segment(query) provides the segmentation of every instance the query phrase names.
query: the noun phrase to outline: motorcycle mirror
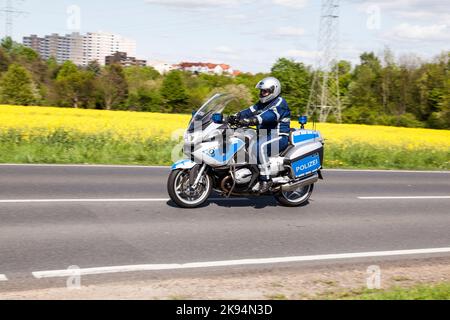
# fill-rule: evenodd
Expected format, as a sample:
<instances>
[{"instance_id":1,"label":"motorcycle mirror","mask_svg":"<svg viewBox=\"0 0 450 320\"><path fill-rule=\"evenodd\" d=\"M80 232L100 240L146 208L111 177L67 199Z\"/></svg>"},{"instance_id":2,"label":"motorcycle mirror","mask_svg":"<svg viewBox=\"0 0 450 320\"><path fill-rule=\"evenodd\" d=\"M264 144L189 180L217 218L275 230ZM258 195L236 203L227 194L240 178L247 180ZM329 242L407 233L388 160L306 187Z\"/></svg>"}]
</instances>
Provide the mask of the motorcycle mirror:
<instances>
[{"instance_id":1,"label":"motorcycle mirror","mask_svg":"<svg viewBox=\"0 0 450 320\"><path fill-rule=\"evenodd\" d=\"M217 113L212 115L212 121L217 124L222 124L223 122L223 115L219 113Z\"/></svg>"}]
</instances>

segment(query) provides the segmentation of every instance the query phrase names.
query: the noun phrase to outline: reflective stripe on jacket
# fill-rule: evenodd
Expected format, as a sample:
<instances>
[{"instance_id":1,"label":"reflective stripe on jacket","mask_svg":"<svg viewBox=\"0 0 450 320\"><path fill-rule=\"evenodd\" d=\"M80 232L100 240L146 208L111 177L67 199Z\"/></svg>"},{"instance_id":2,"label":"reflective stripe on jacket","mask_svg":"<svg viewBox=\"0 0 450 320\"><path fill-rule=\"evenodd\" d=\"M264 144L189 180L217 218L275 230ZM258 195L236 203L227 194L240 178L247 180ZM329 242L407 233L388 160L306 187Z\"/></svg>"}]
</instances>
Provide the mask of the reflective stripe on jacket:
<instances>
[{"instance_id":1,"label":"reflective stripe on jacket","mask_svg":"<svg viewBox=\"0 0 450 320\"><path fill-rule=\"evenodd\" d=\"M240 112L239 115L240 118L249 119L247 118L255 117L258 119L259 123L258 129L277 130L280 135L285 135L290 133L290 129L291 113L287 103L285 99L280 96L269 103L264 104L260 102L249 108Z\"/></svg>"}]
</instances>

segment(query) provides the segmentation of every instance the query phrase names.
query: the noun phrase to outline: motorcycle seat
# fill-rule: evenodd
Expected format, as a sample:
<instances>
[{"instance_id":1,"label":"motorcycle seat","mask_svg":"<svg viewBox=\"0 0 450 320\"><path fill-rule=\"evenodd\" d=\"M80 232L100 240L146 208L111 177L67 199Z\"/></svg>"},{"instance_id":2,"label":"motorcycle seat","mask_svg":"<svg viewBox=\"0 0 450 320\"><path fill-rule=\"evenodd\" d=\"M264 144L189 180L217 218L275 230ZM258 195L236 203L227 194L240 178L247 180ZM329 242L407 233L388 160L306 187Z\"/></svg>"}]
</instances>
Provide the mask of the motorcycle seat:
<instances>
[{"instance_id":1,"label":"motorcycle seat","mask_svg":"<svg viewBox=\"0 0 450 320\"><path fill-rule=\"evenodd\" d=\"M293 145L289 145L281 154L280 152L280 157L285 157L290 150L294 147Z\"/></svg>"}]
</instances>

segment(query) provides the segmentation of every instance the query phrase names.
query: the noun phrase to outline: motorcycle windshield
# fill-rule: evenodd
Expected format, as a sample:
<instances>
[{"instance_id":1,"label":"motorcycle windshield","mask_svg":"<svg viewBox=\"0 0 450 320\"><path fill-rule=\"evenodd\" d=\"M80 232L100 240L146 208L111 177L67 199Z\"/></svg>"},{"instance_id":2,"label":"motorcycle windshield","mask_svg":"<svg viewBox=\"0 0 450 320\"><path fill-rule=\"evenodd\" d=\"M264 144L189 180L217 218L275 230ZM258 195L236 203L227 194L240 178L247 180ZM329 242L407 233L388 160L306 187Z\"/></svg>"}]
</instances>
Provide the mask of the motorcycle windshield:
<instances>
[{"instance_id":1,"label":"motorcycle windshield","mask_svg":"<svg viewBox=\"0 0 450 320\"><path fill-rule=\"evenodd\" d=\"M229 94L216 94L211 98L196 112L191 120L189 125L188 132L192 133L195 130L199 130L203 129L207 126L212 122L212 116L217 113L222 113L230 102L237 100L233 95Z\"/></svg>"}]
</instances>

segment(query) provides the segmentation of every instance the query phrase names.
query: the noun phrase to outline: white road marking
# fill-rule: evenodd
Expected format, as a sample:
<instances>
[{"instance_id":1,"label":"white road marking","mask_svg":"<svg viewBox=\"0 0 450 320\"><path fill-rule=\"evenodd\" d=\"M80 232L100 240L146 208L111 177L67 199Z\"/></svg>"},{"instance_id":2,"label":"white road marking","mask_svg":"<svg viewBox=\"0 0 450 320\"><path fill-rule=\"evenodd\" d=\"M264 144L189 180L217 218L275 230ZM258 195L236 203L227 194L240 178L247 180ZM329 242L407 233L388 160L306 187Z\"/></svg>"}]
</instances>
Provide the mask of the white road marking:
<instances>
[{"instance_id":1,"label":"white road marking","mask_svg":"<svg viewBox=\"0 0 450 320\"><path fill-rule=\"evenodd\" d=\"M67 277L77 275L91 275L104 274L134 272L191 269L252 265L289 263L296 262L331 260L344 259L365 258L395 256L431 254L442 253L450 253L450 247L444 248L421 249L409 250L382 251L355 253L335 254L287 257L259 259L251 259L207 262L201 262L181 264L156 264L140 265L118 266L91 268L72 270L68 269L64 270L42 271L32 272L33 276L38 279L45 278L50 278Z\"/></svg>"},{"instance_id":2,"label":"white road marking","mask_svg":"<svg viewBox=\"0 0 450 320\"><path fill-rule=\"evenodd\" d=\"M144 198L140 199L136 198L137 199L18 199L0 200L0 204L9 204L44 203L109 203L125 203L130 202L134 203L139 202L167 202L171 200L168 198ZM450 196L404 196L392 197L388 196L386 197L358 197L358 199L363 200L437 200L450 199ZM248 201L248 198L210 198L209 201Z\"/></svg>"},{"instance_id":3,"label":"white road marking","mask_svg":"<svg viewBox=\"0 0 450 320\"><path fill-rule=\"evenodd\" d=\"M0 281L8 281L8 277L7 279L6 275L0 274Z\"/></svg>"},{"instance_id":4,"label":"white road marking","mask_svg":"<svg viewBox=\"0 0 450 320\"><path fill-rule=\"evenodd\" d=\"M89 203L104 203L109 202L113 203L128 202L167 202L171 200L168 198L159 198L161 199L155 198L144 198L142 199L18 199L4 200L0 200L0 204L2 203L6 204L29 203L84 203L82 202ZM246 198L229 198L231 199L223 198L210 198L209 201L244 201L249 200Z\"/></svg>"},{"instance_id":5,"label":"white road marking","mask_svg":"<svg viewBox=\"0 0 450 320\"><path fill-rule=\"evenodd\" d=\"M0 203L69 203L90 202L166 202L171 199L17 199L15 200L0 200Z\"/></svg>"},{"instance_id":6,"label":"white road marking","mask_svg":"<svg viewBox=\"0 0 450 320\"><path fill-rule=\"evenodd\" d=\"M401 199L410 200L424 200L443 199L450 199L450 196L382 196L380 197L358 197L358 199L363 200L403 200Z\"/></svg>"},{"instance_id":7,"label":"white road marking","mask_svg":"<svg viewBox=\"0 0 450 320\"><path fill-rule=\"evenodd\" d=\"M0 166L7 166L12 167L16 166L33 167L69 167L90 168L88 167L97 168L130 168L153 169L166 169L170 170L172 168L169 166L155 166L133 165L100 165L78 164L0 164ZM385 173L431 173L450 174L450 170L448 171L433 171L395 170L383 170L345 169L324 169L323 172L350 172Z\"/></svg>"},{"instance_id":8,"label":"white road marking","mask_svg":"<svg viewBox=\"0 0 450 320\"><path fill-rule=\"evenodd\" d=\"M5 167L13 167L17 166L18 167L64 167L95 168L130 168L151 169L169 169L172 167L166 166L154 166L132 165L101 165L79 164L0 164L0 167L4 166Z\"/></svg>"},{"instance_id":9,"label":"white road marking","mask_svg":"<svg viewBox=\"0 0 450 320\"><path fill-rule=\"evenodd\" d=\"M324 169L323 172L351 172L378 173L435 173L446 174L450 174L450 170L446 171L435 171L415 170L387 170L376 169L372 170L368 169Z\"/></svg>"}]
</instances>

